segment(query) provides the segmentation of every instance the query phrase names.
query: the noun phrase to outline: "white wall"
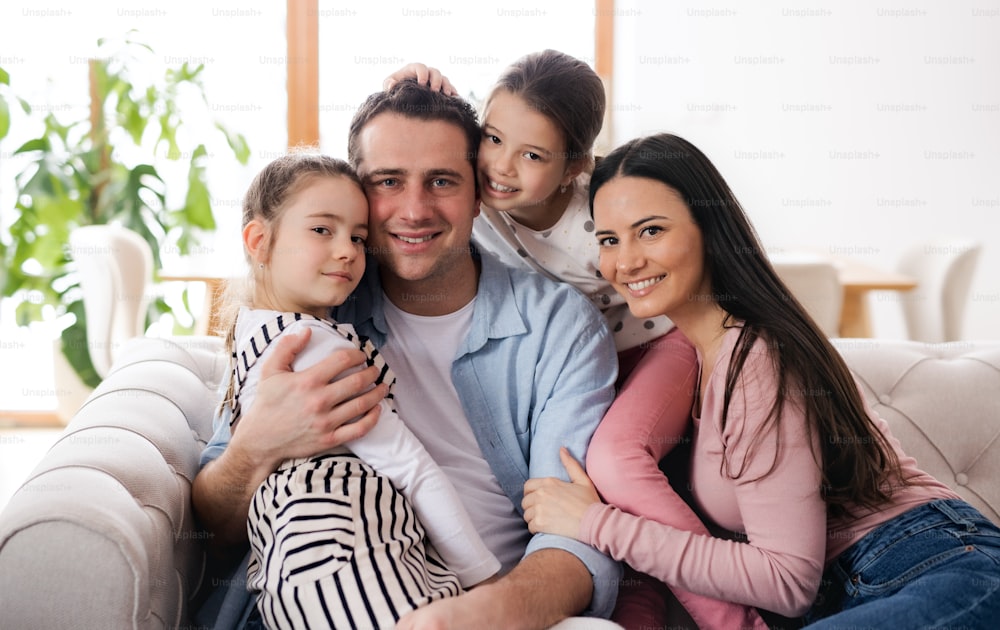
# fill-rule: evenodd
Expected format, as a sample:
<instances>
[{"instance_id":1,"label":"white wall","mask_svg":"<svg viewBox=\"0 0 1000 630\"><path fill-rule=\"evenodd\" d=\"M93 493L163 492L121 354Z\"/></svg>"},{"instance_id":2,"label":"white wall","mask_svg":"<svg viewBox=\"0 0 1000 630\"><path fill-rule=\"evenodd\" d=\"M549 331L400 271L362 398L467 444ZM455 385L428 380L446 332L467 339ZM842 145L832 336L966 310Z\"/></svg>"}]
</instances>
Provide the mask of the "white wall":
<instances>
[{"instance_id":1,"label":"white wall","mask_svg":"<svg viewBox=\"0 0 1000 630\"><path fill-rule=\"evenodd\" d=\"M594 10L592 0L545 0L537 3L503 0L436 0L426 3L415 3L410 0L381 0L334 7L321 3L319 12L320 80L320 127L323 151L346 158L346 144L350 121L356 110L368 95L380 89L384 78L407 63L419 62L441 69L462 96L474 101L484 99L503 70L523 55L548 48L556 49L593 64L594 40L593 36Z\"/></svg>"},{"instance_id":2,"label":"white wall","mask_svg":"<svg viewBox=\"0 0 1000 630\"><path fill-rule=\"evenodd\" d=\"M710 3L649 0L618 0L615 10L615 77L613 87L612 143L659 131L670 131L691 140L712 158L746 207L767 248L775 250L804 246L857 257L873 265L892 268L907 245L939 237L977 238L984 246L967 306L964 339L1000 339L1000 227L1000 0L919 2L794 2ZM905 336L896 293L875 293L870 302L877 337Z\"/></svg>"}]
</instances>

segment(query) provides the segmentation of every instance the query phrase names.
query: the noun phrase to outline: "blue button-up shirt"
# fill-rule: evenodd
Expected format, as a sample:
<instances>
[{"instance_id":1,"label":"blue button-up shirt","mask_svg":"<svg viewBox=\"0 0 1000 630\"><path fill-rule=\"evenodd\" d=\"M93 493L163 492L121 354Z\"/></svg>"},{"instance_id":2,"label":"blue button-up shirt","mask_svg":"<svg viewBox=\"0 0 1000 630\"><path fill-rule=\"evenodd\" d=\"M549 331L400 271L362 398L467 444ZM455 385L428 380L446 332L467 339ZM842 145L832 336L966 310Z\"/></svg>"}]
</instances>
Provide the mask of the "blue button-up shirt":
<instances>
[{"instance_id":1,"label":"blue button-up shirt","mask_svg":"<svg viewBox=\"0 0 1000 630\"><path fill-rule=\"evenodd\" d=\"M467 418L483 453L502 488L520 512L524 485L528 478L553 477L569 480L558 455L562 445L583 462L591 436L614 398L617 363L614 341L599 311L580 293L568 284L556 283L536 273L508 268L488 254L477 255L481 269L471 328L453 362L451 375ZM588 614L606 617L613 611L621 572L620 565L588 545L557 535L534 534L524 554L547 548L564 549L584 562L594 579L594 591ZM369 258L367 271L353 298L335 310L335 320L354 324L358 332L369 337L377 347L384 345L389 334L375 260Z\"/></svg>"}]
</instances>

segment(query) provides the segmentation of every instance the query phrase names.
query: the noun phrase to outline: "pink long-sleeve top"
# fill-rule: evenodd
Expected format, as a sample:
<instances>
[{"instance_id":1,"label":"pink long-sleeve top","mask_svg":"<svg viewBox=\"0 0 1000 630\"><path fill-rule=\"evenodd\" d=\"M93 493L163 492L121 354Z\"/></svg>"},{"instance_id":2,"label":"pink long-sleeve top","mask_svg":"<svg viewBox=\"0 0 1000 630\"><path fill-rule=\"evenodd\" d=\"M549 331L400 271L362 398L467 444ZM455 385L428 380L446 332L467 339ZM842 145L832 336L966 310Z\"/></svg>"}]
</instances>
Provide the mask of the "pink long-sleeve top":
<instances>
[{"instance_id":1,"label":"pink long-sleeve top","mask_svg":"<svg viewBox=\"0 0 1000 630\"><path fill-rule=\"evenodd\" d=\"M946 486L917 468L916 461L904 454L885 421L866 405L866 410L897 453L904 476L913 482L905 487L888 478L885 483L896 488L889 503L874 511L853 508L851 517L830 519L820 494L821 474L808 439L801 399L817 392L789 392L779 427L770 427L748 458L753 436L767 417L778 387L777 376L765 340L758 339L748 356L734 391L725 430L721 425L726 376L733 348L742 329L738 327L726 331L713 369L705 385L701 415L695 417L690 482L697 509L717 528L730 533L728 538L693 534L601 504L591 506L581 523L580 538L609 555L663 581L703 595L764 608L786 616L800 616L808 610L817 594L825 564L875 527L912 508L938 498L959 498Z\"/></svg>"}]
</instances>

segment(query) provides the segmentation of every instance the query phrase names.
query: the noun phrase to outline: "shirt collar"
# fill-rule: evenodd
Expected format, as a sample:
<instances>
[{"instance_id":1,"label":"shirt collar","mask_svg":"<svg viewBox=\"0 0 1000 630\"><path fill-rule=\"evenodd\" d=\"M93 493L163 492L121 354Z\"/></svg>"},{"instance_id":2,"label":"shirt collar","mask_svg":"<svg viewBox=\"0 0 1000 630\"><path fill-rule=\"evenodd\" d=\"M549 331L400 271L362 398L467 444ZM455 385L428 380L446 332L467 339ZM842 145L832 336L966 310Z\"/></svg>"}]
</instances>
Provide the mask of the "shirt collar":
<instances>
[{"instance_id":1,"label":"shirt collar","mask_svg":"<svg viewBox=\"0 0 1000 630\"><path fill-rule=\"evenodd\" d=\"M504 264L491 255L479 252L473 245L473 255L481 264L480 276L470 332L459 350L459 356L480 350L491 339L499 339L527 333L529 329L527 319L521 311L513 286L510 271ZM377 261L369 255L366 271L360 285L350 299L350 304L343 305L337 312L346 315L343 320L354 322L360 329L369 324L385 338L388 334L388 326L385 319L384 306L384 295L380 286Z\"/></svg>"},{"instance_id":2,"label":"shirt collar","mask_svg":"<svg viewBox=\"0 0 1000 630\"><path fill-rule=\"evenodd\" d=\"M509 268L493 256L475 252L481 263L481 269L472 326L465 343L460 347L459 356L479 350L491 339L500 339L527 333L529 329L525 316L519 309L519 304L515 293Z\"/></svg>"}]
</instances>

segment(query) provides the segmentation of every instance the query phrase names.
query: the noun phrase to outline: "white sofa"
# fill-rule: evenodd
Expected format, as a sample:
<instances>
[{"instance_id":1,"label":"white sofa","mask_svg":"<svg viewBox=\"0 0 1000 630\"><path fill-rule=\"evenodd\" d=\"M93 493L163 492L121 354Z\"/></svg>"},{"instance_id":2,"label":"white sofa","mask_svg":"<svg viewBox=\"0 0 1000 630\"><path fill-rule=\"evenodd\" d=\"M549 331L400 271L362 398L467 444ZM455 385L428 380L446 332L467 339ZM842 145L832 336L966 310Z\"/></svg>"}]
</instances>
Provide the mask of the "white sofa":
<instances>
[{"instance_id":1,"label":"white sofa","mask_svg":"<svg viewBox=\"0 0 1000 630\"><path fill-rule=\"evenodd\" d=\"M32 629L75 628L191 628L192 599L206 580L205 533L194 521L189 503L191 482L197 472L199 455L210 433L217 386L226 367L220 340L213 338L138 338L126 345L111 371L0 515L0 628ZM996 522L1000 522L1000 342L960 342L933 346L914 342L842 339L834 341L864 385L864 391L922 467L944 481Z\"/></svg>"}]
</instances>

